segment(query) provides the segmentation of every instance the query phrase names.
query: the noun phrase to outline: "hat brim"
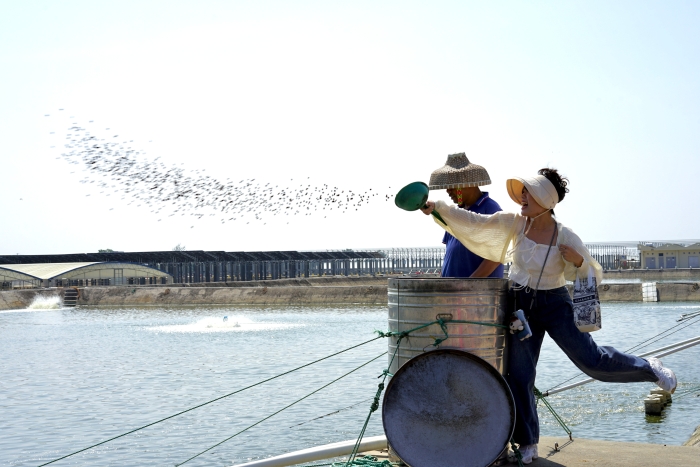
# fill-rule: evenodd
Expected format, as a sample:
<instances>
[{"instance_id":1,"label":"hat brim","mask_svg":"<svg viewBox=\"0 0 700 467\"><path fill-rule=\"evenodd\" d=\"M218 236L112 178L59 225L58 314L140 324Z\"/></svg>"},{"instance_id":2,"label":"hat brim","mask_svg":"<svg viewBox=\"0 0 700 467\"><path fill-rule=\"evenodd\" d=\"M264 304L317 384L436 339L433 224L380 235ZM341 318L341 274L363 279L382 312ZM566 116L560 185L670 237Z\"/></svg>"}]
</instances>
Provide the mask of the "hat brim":
<instances>
[{"instance_id":1,"label":"hat brim","mask_svg":"<svg viewBox=\"0 0 700 467\"><path fill-rule=\"evenodd\" d=\"M542 207L546 209L553 209L559 200L556 189L552 183L543 176L539 175L535 177L529 178L514 177L506 181L508 194L514 202L522 206L522 194L523 188L527 188L533 199Z\"/></svg>"},{"instance_id":2,"label":"hat brim","mask_svg":"<svg viewBox=\"0 0 700 467\"><path fill-rule=\"evenodd\" d=\"M513 201L520 206L522 206L522 192L525 185L523 178L516 177L506 180L508 194Z\"/></svg>"},{"instance_id":3,"label":"hat brim","mask_svg":"<svg viewBox=\"0 0 700 467\"><path fill-rule=\"evenodd\" d=\"M446 184L434 185L430 185L429 188L431 190L454 189L460 188L471 187L476 187L483 186L491 184L490 179L471 182L465 182Z\"/></svg>"}]
</instances>

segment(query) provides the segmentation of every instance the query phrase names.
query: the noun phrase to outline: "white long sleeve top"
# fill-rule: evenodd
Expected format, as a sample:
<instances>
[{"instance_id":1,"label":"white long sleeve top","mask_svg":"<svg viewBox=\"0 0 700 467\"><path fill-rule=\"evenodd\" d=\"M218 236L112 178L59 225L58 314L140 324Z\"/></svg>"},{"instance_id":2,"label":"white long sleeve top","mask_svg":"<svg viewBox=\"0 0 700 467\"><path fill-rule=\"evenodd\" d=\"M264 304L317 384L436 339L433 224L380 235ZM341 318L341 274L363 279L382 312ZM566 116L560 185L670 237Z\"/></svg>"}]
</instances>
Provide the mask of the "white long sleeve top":
<instances>
[{"instance_id":1,"label":"white long sleeve top","mask_svg":"<svg viewBox=\"0 0 700 467\"><path fill-rule=\"evenodd\" d=\"M519 285L546 290L557 288L565 285L567 280L574 281L578 275L582 279L588 276L589 268L593 268L593 273L599 285L602 279L602 269L598 262L592 257L579 237L569 228L558 222L558 233L556 242L551 248L538 288L537 283L549 245L538 244L524 236L526 217L516 213L498 212L491 215L478 214L438 201L435 205L435 209L445 221L447 225L434 218L435 222L456 238L467 248L483 258L502 263L512 262L508 278ZM574 248L583 258L583 264L578 268L563 258L558 248L559 245L567 245Z\"/></svg>"}]
</instances>

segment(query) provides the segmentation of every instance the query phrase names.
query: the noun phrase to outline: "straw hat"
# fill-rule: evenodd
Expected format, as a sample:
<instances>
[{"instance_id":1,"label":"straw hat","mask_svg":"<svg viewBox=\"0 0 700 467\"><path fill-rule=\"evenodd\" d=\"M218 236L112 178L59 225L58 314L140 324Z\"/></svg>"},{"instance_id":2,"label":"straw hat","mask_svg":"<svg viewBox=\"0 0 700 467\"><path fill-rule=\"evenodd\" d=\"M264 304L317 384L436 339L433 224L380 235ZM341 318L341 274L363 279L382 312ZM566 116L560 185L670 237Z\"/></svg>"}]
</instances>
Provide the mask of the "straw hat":
<instances>
[{"instance_id":1,"label":"straw hat","mask_svg":"<svg viewBox=\"0 0 700 467\"><path fill-rule=\"evenodd\" d=\"M490 178L486 170L481 166L470 163L464 152L448 155L446 164L432 173L429 182L429 188L432 190L453 188L482 186L491 184Z\"/></svg>"},{"instance_id":2,"label":"straw hat","mask_svg":"<svg viewBox=\"0 0 700 467\"><path fill-rule=\"evenodd\" d=\"M515 177L507 180L506 184L509 195L513 201L520 205L522 200L522 192L524 186L528 191L539 205L547 209L553 209L555 205L559 202L559 196L557 190L550 180L542 175L538 175L528 178Z\"/></svg>"}]
</instances>

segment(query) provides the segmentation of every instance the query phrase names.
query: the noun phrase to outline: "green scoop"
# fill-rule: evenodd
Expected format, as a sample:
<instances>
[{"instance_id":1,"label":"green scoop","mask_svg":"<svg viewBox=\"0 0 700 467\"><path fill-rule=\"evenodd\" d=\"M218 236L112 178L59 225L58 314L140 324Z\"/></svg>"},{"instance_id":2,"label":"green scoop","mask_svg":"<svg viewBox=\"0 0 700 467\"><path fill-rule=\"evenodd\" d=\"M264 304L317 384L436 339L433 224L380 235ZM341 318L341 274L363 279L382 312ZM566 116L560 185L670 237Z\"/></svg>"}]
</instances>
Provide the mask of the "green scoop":
<instances>
[{"instance_id":1,"label":"green scoop","mask_svg":"<svg viewBox=\"0 0 700 467\"><path fill-rule=\"evenodd\" d=\"M395 202L396 206L407 211L414 211L426 207L426 201L428 200L429 188L425 183L418 181L407 185L399 191L395 197ZM434 210L430 213L445 225L447 225L437 211Z\"/></svg>"}]
</instances>

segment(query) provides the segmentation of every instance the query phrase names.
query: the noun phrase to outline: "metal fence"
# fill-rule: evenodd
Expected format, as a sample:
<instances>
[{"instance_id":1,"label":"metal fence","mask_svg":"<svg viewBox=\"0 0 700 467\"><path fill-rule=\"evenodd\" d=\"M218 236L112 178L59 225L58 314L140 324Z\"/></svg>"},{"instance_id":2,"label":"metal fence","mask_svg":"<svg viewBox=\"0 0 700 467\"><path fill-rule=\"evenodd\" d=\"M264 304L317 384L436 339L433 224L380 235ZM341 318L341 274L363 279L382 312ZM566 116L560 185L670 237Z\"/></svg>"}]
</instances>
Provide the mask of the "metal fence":
<instances>
[{"instance_id":1,"label":"metal fence","mask_svg":"<svg viewBox=\"0 0 700 467\"><path fill-rule=\"evenodd\" d=\"M441 269L444 256L444 248L398 248L360 251L349 250L316 252L297 252L303 258L293 259L272 259L190 262L163 262L148 265L172 275L174 283L228 282L237 281L271 280L287 278L302 278L332 276L373 276L385 274L403 274L413 272L427 272Z\"/></svg>"},{"instance_id":2,"label":"metal fence","mask_svg":"<svg viewBox=\"0 0 700 467\"><path fill-rule=\"evenodd\" d=\"M389 249L316 251L278 251L256 252L191 251L131 252L112 252L48 255L16 255L0 256L0 264L72 263L76 262L122 262L138 264L158 269L171 275L174 283L195 283L270 280L289 278L335 276L370 276L380 274L395 274L441 268L445 248L391 248ZM139 285L145 281L139 280Z\"/></svg>"},{"instance_id":3,"label":"metal fence","mask_svg":"<svg viewBox=\"0 0 700 467\"><path fill-rule=\"evenodd\" d=\"M118 252L52 255L16 255L0 256L0 264L88 262L128 262L156 268L171 275L174 283L199 283L267 280L332 276L370 276L386 274L427 273L441 272L445 253L445 247L423 248L391 248L364 250L304 251L239 252L209 251ZM639 251L634 247L615 245L588 244L587 248L604 269L625 269L639 266ZM138 280L139 284L153 282Z\"/></svg>"},{"instance_id":4,"label":"metal fence","mask_svg":"<svg viewBox=\"0 0 700 467\"><path fill-rule=\"evenodd\" d=\"M605 270L620 269L631 269L640 267L640 257L639 250L635 247L610 244L587 244L586 246L593 257Z\"/></svg>"}]
</instances>

